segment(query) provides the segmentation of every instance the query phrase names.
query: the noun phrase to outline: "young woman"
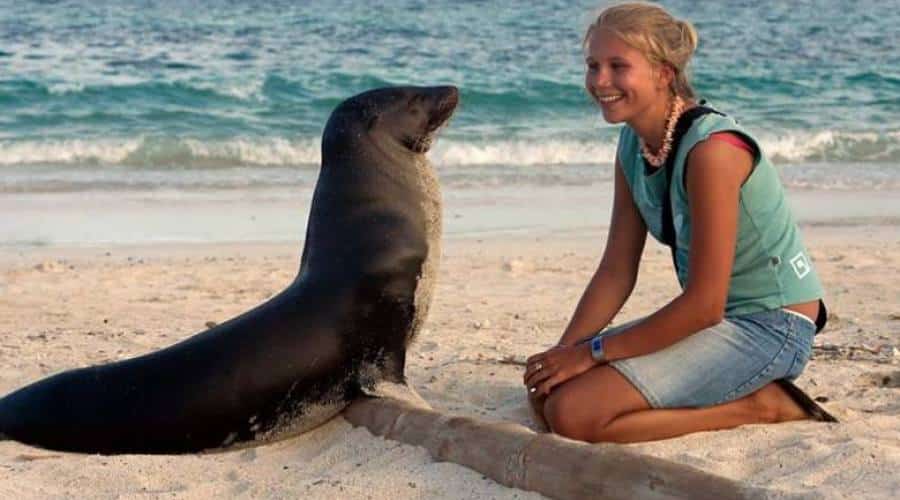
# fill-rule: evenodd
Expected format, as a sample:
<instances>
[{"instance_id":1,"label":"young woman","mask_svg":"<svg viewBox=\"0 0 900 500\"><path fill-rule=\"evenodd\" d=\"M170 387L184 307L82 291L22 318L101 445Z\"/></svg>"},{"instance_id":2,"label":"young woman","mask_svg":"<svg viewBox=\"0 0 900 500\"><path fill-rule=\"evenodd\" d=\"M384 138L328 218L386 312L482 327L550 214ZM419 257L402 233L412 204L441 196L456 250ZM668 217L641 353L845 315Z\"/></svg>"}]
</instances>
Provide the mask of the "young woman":
<instances>
[{"instance_id":1,"label":"young woman","mask_svg":"<svg viewBox=\"0 0 900 500\"><path fill-rule=\"evenodd\" d=\"M669 186L664 165L673 148L672 135L678 117L698 104L684 70L698 42L694 27L652 4L622 4L604 10L585 35L586 89L599 106L607 123L624 123L616 157L614 207L605 253L557 346L529 358L524 379L533 406L553 432L578 440L628 442L662 439L699 431L731 428L742 424L798 420L809 416L775 380L797 378L809 359L823 290L802 243L777 174L752 136L730 117L710 113L697 118L678 143L671 183L671 213L676 236L675 257L682 293L648 317L601 332L620 309L633 289L647 232L661 239L663 191Z\"/></svg>"}]
</instances>

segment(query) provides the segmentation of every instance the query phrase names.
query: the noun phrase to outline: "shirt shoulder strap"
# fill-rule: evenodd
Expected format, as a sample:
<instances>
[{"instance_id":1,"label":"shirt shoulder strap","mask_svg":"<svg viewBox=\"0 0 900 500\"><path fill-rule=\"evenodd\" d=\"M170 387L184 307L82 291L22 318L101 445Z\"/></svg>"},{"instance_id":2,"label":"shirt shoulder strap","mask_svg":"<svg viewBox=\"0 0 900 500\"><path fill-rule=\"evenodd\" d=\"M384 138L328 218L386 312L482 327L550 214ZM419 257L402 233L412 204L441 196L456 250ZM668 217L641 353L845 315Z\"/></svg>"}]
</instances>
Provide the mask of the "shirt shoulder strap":
<instances>
[{"instance_id":1,"label":"shirt shoulder strap","mask_svg":"<svg viewBox=\"0 0 900 500\"><path fill-rule=\"evenodd\" d=\"M676 246L676 235L671 204L671 181L673 176L678 149L682 139L696 119L707 114L713 113L725 116L724 114L704 105L704 100L700 104L684 112L677 121L673 132L672 149L669 153L665 164L666 178L662 198L662 241L671 249L673 261L677 271L677 263L675 254Z\"/></svg>"}]
</instances>

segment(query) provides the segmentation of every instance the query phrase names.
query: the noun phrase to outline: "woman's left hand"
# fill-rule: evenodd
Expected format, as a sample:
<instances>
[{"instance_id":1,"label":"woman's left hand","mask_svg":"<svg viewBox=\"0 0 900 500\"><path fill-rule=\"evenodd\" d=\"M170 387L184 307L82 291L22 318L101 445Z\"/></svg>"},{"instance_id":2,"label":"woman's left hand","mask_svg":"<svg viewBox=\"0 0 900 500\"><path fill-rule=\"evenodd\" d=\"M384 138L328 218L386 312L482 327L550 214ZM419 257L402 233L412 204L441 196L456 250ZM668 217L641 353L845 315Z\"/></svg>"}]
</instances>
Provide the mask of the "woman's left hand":
<instances>
[{"instance_id":1,"label":"woman's left hand","mask_svg":"<svg viewBox=\"0 0 900 500\"><path fill-rule=\"evenodd\" d=\"M591 355L589 343L581 343L573 346L556 346L547 351L528 357L524 382L531 394L547 396L554 387L589 370L597 364Z\"/></svg>"}]
</instances>

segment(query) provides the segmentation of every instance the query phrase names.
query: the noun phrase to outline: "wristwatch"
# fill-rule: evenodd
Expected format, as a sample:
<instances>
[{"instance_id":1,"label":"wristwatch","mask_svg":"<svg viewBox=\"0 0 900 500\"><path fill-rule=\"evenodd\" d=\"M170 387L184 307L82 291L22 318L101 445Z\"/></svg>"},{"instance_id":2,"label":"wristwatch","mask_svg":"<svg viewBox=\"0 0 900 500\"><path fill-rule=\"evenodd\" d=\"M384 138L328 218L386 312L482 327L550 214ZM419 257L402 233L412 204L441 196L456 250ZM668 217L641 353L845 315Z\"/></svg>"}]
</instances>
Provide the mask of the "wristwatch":
<instances>
[{"instance_id":1,"label":"wristwatch","mask_svg":"<svg viewBox=\"0 0 900 500\"><path fill-rule=\"evenodd\" d=\"M606 363L605 355L603 347L603 339L601 335L596 335L590 342L591 354L593 359L599 363Z\"/></svg>"}]
</instances>

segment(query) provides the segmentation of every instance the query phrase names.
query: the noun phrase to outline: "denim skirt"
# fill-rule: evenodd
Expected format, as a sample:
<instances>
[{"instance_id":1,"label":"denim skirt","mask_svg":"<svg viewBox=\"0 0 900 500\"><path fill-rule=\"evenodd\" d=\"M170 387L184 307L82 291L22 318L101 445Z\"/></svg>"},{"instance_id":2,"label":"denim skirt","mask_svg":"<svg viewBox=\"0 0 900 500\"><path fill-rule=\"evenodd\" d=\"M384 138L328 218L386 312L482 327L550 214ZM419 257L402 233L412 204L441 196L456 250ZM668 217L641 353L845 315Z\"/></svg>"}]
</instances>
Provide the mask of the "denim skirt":
<instances>
[{"instance_id":1,"label":"denim skirt","mask_svg":"<svg viewBox=\"0 0 900 500\"><path fill-rule=\"evenodd\" d=\"M609 363L638 389L653 408L683 408L712 406L741 398L778 379L784 378L792 380L799 376L811 355L815 324L804 316L792 311L779 309L724 318L719 324L697 332L666 348L646 355L613 361ZM600 333L603 337L616 335L641 320L610 328Z\"/></svg>"}]
</instances>

